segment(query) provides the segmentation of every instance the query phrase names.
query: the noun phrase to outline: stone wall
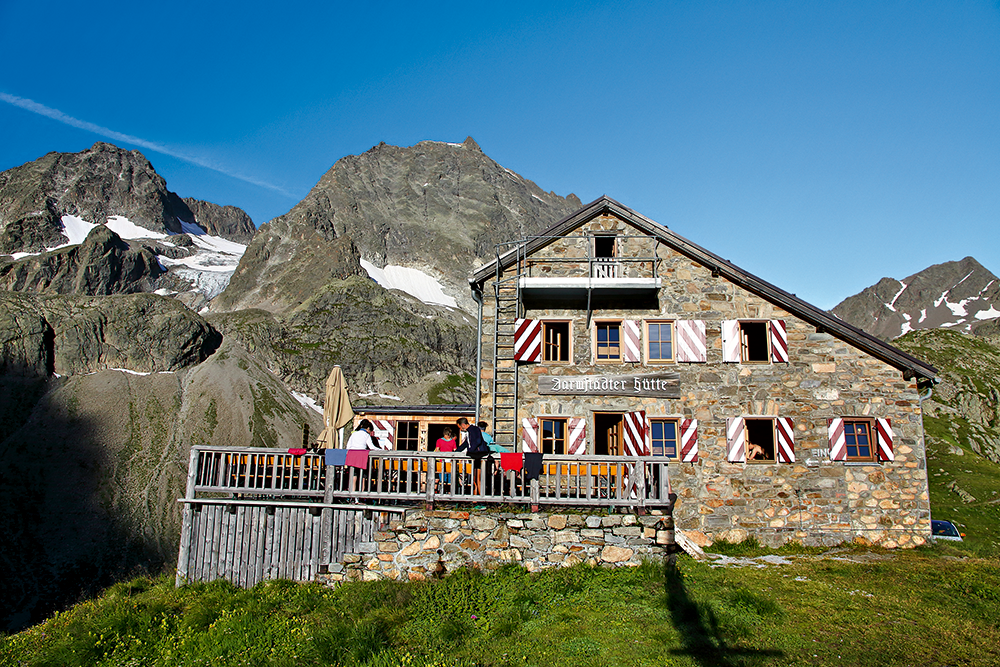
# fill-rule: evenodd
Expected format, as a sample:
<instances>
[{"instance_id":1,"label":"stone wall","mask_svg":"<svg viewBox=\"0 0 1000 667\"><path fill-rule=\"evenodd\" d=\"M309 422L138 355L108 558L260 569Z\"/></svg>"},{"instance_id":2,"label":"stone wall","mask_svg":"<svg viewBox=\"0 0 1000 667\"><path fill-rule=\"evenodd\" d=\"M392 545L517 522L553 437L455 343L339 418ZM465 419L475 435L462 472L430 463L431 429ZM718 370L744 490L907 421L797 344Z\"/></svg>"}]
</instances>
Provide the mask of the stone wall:
<instances>
[{"instance_id":1,"label":"stone wall","mask_svg":"<svg viewBox=\"0 0 1000 667\"><path fill-rule=\"evenodd\" d=\"M487 571L506 563L517 563L532 571L553 567L566 567L581 563L612 566L637 566L645 559L662 559L666 552L664 544L673 543L671 517L656 514L641 516L629 514L593 515L547 513L515 513L475 514L465 511L427 510L414 509L407 512L404 517L391 520L386 529L375 534L375 542L361 543L355 554L346 554L342 564L332 565L329 573L320 577L328 582L383 579L418 580L441 575L462 567L478 567Z\"/></svg>"},{"instance_id":2,"label":"stone wall","mask_svg":"<svg viewBox=\"0 0 1000 667\"><path fill-rule=\"evenodd\" d=\"M708 348L707 363L597 364L593 361L592 334L586 310L538 306L525 309L522 317L571 321L572 363L520 364L518 371L518 425L527 417L586 417L588 453L593 453L594 413L645 410L647 417L698 419L698 462L671 465L672 486L680 498L673 515L679 529L701 546L718 539L738 541L750 535L773 547L791 540L820 545L859 540L890 547L922 545L930 536L930 512L920 404L916 381L904 379L900 370L827 333L817 331L814 326L660 243L657 249L662 286L652 307L594 309L591 319L695 319L705 321ZM665 371L679 373L680 399L539 395L539 375L558 375L651 373ZM726 424L729 417L791 418L794 425L795 463L732 463L727 460ZM889 418L894 432L894 461L859 464L830 461L827 420L836 417ZM787 331L789 363L726 363L722 361L721 322L733 319L785 320ZM481 418L491 421L492 358L495 311L492 278L484 286L481 392ZM535 275L545 275L544 259L560 260L581 252L580 240L570 239L550 244L533 255ZM614 216L602 215L587 223L572 235L617 231L636 235L637 230ZM567 270L568 264L554 261L552 272Z\"/></svg>"}]
</instances>

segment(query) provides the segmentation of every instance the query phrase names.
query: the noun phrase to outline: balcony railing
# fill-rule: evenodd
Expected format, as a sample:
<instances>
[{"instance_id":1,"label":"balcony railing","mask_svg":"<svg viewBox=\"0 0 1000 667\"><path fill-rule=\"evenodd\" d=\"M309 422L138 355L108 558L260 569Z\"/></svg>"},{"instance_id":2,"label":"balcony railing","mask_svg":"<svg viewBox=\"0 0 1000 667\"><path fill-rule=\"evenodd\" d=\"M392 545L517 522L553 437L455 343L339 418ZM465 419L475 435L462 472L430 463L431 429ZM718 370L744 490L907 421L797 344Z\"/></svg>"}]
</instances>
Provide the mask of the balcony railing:
<instances>
[{"instance_id":1,"label":"balcony railing","mask_svg":"<svg viewBox=\"0 0 1000 667\"><path fill-rule=\"evenodd\" d=\"M272 449L196 447L192 449L188 498L230 496L299 498L328 504L349 501L395 504L449 502L546 504L643 508L669 505L670 485L667 460L656 457L583 456L544 455L538 477L529 480L525 471L502 470L498 455L476 460L461 453L370 451L366 468L327 466L321 454L294 455Z\"/></svg>"}]
</instances>

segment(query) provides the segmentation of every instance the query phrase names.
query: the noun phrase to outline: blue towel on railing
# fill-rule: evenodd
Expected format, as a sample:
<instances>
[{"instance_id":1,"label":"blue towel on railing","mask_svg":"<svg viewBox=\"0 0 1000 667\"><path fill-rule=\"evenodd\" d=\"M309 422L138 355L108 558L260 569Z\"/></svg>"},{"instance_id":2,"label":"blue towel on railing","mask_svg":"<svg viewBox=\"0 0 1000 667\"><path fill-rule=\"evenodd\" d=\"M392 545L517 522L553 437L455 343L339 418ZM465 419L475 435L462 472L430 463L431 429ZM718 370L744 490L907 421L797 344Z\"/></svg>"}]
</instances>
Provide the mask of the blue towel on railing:
<instances>
[{"instance_id":1,"label":"blue towel on railing","mask_svg":"<svg viewBox=\"0 0 1000 667\"><path fill-rule=\"evenodd\" d=\"M346 457L347 449L325 449L325 461L326 465L341 466L345 465L346 461Z\"/></svg>"},{"instance_id":2,"label":"blue towel on railing","mask_svg":"<svg viewBox=\"0 0 1000 667\"><path fill-rule=\"evenodd\" d=\"M542 469L543 454L541 453L526 452L524 455L524 473L526 481L530 481L538 478Z\"/></svg>"}]
</instances>

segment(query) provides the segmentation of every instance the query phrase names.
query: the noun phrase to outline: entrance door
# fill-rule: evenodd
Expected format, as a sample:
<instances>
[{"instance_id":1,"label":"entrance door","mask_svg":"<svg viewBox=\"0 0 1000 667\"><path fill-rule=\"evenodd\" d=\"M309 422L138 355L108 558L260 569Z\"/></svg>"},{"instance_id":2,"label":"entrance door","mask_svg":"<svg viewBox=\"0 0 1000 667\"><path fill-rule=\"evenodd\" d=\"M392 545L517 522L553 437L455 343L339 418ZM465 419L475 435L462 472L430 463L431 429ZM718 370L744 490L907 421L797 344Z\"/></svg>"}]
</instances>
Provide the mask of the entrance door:
<instances>
[{"instance_id":1,"label":"entrance door","mask_svg":"<svg viewBox=\"0 0 1000 667\"><path fill-rule=\"evenodd\" d=\"M595 424L594 455L606 455L617 456L622 453L623 413L594 413Z\"/></svg>"}]
</instances>

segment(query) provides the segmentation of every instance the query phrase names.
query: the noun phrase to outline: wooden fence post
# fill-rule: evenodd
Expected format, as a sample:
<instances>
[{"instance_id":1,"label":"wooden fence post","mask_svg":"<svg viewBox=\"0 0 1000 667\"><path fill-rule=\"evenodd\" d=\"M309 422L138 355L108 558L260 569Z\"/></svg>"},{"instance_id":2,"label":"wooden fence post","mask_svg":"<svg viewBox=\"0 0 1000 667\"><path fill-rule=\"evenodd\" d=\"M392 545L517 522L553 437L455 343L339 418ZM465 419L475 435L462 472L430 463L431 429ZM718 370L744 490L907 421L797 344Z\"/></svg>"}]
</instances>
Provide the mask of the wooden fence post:
<instances>
[{"instance_id":1,"label":"wooden fence post","mask_svg":"<svg viewBox=\"0 0 1000 667\"><path fill-rule=\"evenodd\" d=\"M193 521L193 507L191 502L185 502L182 512L182 527L177 569L175 580L175 586L180 586L188 581L188 564L191 544ZM199 453L197 447L192 447L189 454L189 467L187 480L185 500L190 501L194 499L198 467Z\"/></svg>"}]
</instances>

